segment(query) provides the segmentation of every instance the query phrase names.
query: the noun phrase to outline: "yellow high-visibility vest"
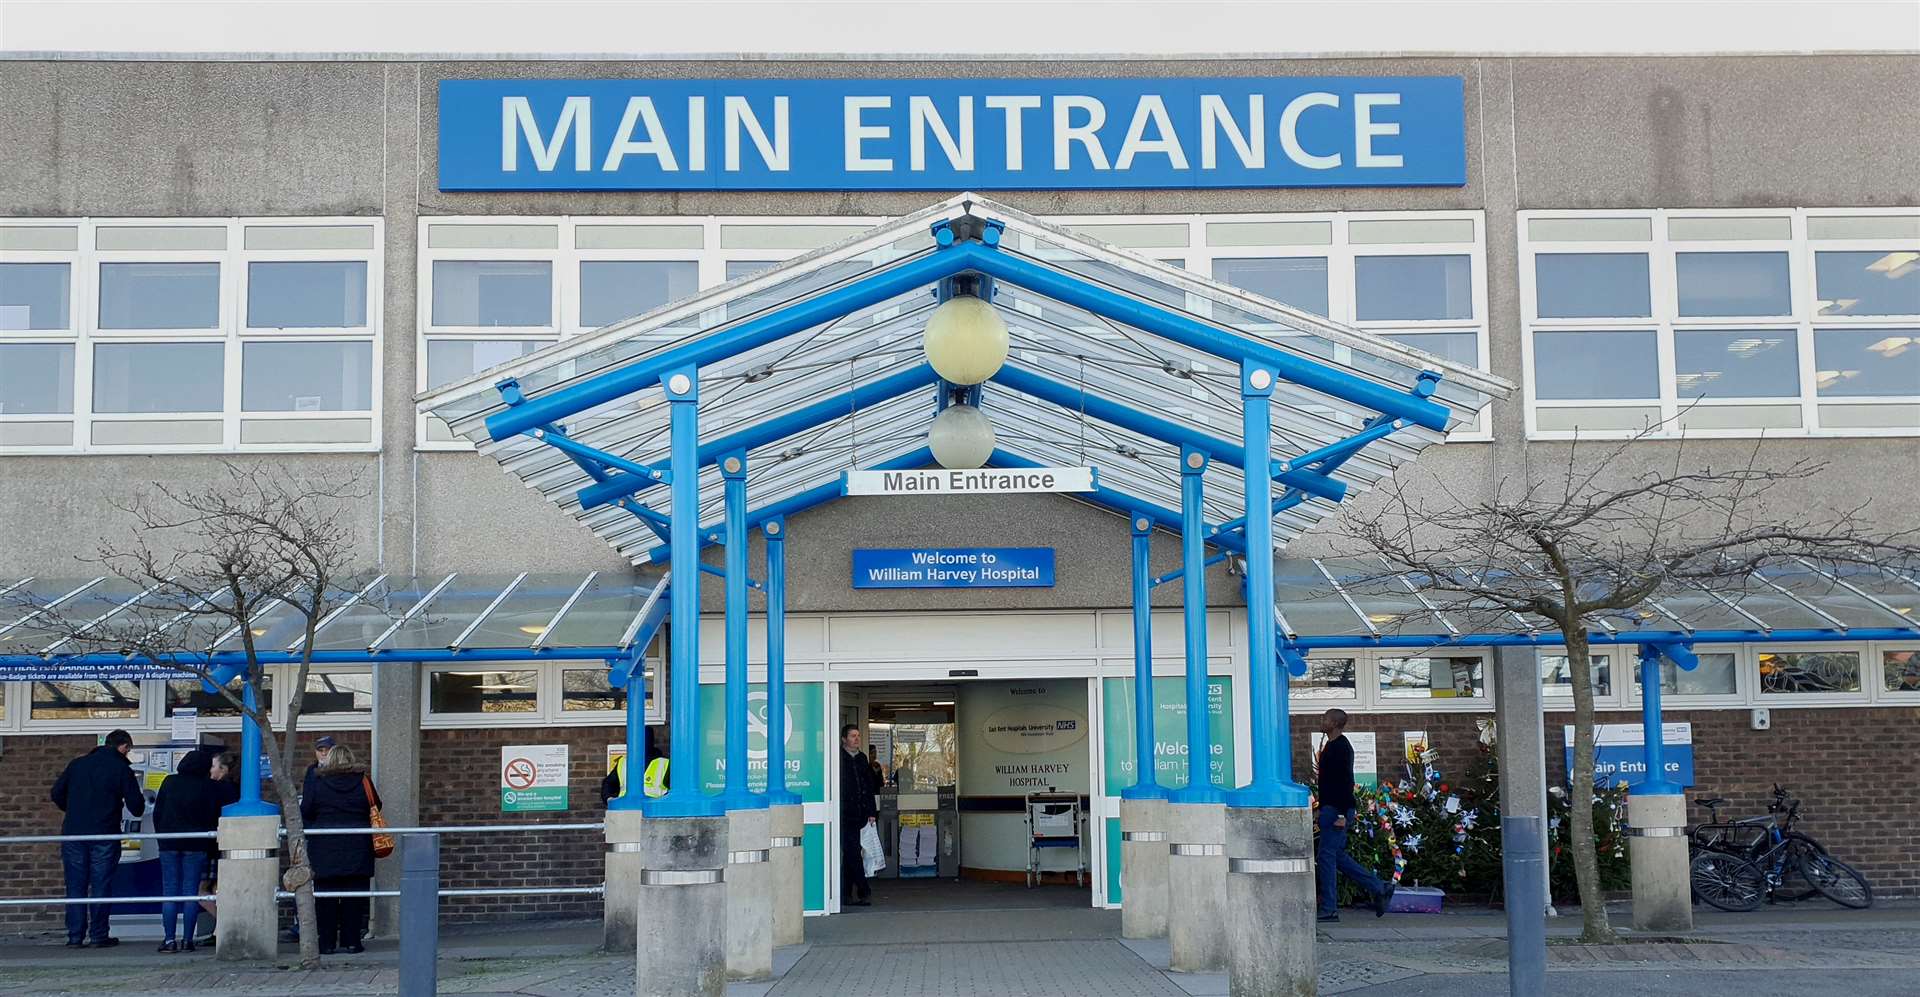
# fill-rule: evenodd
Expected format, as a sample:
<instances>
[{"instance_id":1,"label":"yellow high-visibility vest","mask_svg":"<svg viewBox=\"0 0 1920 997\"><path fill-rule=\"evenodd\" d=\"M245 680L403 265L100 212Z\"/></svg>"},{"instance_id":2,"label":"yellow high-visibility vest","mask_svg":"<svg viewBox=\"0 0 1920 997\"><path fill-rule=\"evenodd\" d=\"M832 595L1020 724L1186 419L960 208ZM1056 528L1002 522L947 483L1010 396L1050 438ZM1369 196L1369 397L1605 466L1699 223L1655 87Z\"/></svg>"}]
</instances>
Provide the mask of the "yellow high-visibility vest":
<instances>
[{"instance_id":1,"label":"yellow high-visibility vest","mask_svg":"<svg viewBox=\"0 0 1920 997\"><path fill-rule=\"evenodd\" d=\"M667 791L666 781L668 768L668 757L661 756L648 763L643 773L643 793L649 797L663 797ZM627 783L627 758L623 754L616 762L614 772L623 793Z\"/></svg>"}]
</instances>

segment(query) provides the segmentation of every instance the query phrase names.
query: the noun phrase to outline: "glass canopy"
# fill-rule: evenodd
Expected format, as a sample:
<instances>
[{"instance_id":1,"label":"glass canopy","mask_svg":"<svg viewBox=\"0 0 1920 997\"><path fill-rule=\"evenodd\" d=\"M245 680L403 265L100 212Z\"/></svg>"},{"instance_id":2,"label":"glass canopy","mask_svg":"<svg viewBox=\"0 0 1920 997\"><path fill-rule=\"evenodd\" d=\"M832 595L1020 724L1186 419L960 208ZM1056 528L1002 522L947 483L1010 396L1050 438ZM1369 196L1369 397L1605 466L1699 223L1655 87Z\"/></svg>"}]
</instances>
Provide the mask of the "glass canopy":
<instances>
[{"instance_id":1,"label":"glass canopy","mask_svg":"<svg viewBox=\"0 0 1920 997\"><path fill-rule=\"evenodd\" d=\"M994 278L990 299L1009 327L1010 354L1002 372L982 387L980 407L993 423L999 448L992 463L1096 467L1103 487L1167 511L1179 508L1179 445L1116 423L1135 413L1206 440L1216 460L1206 475L1208 525L1232 523L1244 513L1239 355L1265 349L1412 399L1429 392L1458 426L1513 386L1487 374L1096 241L972 195L961 195L838 244L528 355L418 397L418 404L638 564L664 556L658 527L671 510L666 487L640 487L626 505L579 494L599 477L563 452L525 434L494 440L485 420L508 409L497 386L510 378L528 401L701 347L699 418L703 461L699 509L704 534L721 518L722 480L710 457L728 441L809 406L839 405L795 432L747 448L748 502L756 510L810 495L848 470L884 464L925 466L926 433L938 409L939 387L921 352L921 332L938 299L932 279L793 332L734 349L729 334L887 275L917 273L944 252L929 228L962 219L998 227L995 255L1030 279ZM572 440L636 464L663 467L669 457L667 404L655 384L569 416L559 428ZM1382 412L1282 375L1274 392L1272 460L1291 460L1354 437ZM1394 432L1319 470L1352 494L1365 490L1442 438L1444 432L1403 419ZM1227 345L1216 354L1080 307L1027 285L1061 290L1063 281L1189 324ZM1284 544L1333 512L1336 501L1295 495L1273 513L1276 544Z\"/></svg>"}]
</instances>

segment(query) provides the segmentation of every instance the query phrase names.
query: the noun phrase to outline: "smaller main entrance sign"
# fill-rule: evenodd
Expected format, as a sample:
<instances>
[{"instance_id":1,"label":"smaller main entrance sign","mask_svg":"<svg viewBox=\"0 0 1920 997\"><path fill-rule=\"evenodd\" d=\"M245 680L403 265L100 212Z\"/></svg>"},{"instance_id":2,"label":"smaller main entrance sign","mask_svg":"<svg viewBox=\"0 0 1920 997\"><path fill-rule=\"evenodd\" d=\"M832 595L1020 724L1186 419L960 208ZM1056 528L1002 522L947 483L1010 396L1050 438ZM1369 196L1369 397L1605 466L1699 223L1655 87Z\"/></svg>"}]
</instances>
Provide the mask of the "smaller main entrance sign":
<instances>
[{"instance_id":1,"label":"smaller main entrance sign","mask_svg":"<svg viewBox=\"0 0 1920 997\"><path fill-rule=\"evenodd\" d=\"M568 810L568 745L562 745L508 746L501 748L500 786L501 790L501 810L506 813Z\"/></svg>"},{"instance_id":2,"label":"smaller main entrance sign","mask_svg":"<svg viewBox=\"0 0 1920 997\"><path fill-rule=\"evenodd\" d=\"M1596 750L1594 780L1597 784L1637 786L1647 780L1643 724L1602 724L1595 727ZM1687 722L1664 723L1662 741L1667 781L1683 786L1694 785L1693 746L1691 724ZM1573 768L1574 727L1568 724L1564 729L1565 765L1570 779Z\"/></svg>"},{"instance_id":3,"label":"smaller main entrance sign","mask_svg":"<svg viewBox=\"0 0 1920 997\"><path fill-rule=\"evenodd\" d=\"M856 549L852 551L852 587L857 588L953 588L1052 587L1055 583L1055 551L1051 548L908 548L900 549Z\"/></svg>"},{"instance_id":4,"label":"smaller main entrance sign","mask_svg":"<svg viewBox=\"0 0 1920 997\"><path fill-rule=\"evenodd\" d=\"M894 470L855 470L847 472L846 493L852 495L1001 494L1034 492L1053 493L1088 492L1096 488L1094 468L1073 466L1036 468L951 470L946 469Z\"/></svg>"}]
</instances>

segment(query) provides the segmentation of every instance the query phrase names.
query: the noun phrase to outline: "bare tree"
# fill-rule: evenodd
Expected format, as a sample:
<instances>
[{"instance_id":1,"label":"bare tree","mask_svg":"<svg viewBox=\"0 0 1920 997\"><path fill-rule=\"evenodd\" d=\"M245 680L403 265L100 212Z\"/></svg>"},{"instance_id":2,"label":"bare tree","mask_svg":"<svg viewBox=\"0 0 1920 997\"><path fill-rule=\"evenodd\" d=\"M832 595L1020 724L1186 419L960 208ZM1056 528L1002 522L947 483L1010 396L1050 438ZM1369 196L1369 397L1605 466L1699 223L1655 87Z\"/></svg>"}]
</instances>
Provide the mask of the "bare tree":
<instances>
[{"instance_id":1,"label":"bare tree","mask_svg":"<svg viewBox=\"0 0 1920 997\"><path fill-rule=\"evenodd\" d=\"M272 782L285 829L290 863L282 883L295 893L302 965L318 964L313 877L299 804L301 785L297 738L318 626L353 597L354 534L349 508L368 493L357 478L317 479L274 464L225 465L222 477L202 487L176 488L155 484L115 506L131 520L132 536L123 543L102 542L89 562L141 592L138 599L105 616L65 616L61 607L34 607L38 625L81 650L121 654L130 665L169 668L213 686L234 709L257 724L276 776ZM298 636L283 731L273 728L262 637L268 620ZM213 650L238 639L242 667L232 682L221 682Z\"/></svg>"},{"instance_id":2,"label":"bare tree","mask_svg":"<svg viewBox=\"0 0 1920 997\"><path fill-rule=\"evenodd\" d=\"M1735 601L1748 589L1765 587L1762 573L1781 566L1846 570L1915 557L1920 529L1874 532L1865 503L1849 508L1823 508L1808 500L1803 487L1824 474L1827 466L1812 459L1764 465L1758 442L1742 464L1724 469L1697 462L1684 441L1669 444L1657 465L1647 467L1643 458L1661 445L1644 442L1662 426L1654 426L1631 439L1599 448L1572 442L1560 471L1539 481L1500 482L1492 498L1465 498L1433 481L1424 497L1398 480L1387 488L1379 511L1348 520L1341 535L1387 561L1388 570L1413 574L1447 601L1447 613L1476 631L1511 631L1518 617L1544 621L1564 639L1576 715L1573 771L1591 773L1594 765L1594 691L1588 633L1609 626L1632 630L1664 592L1700 589ZM1584 917L1583 941L1610 942L1618 939L1605 918L1594 832L1592 781L1572 779L1572 856Z\"/></svg>"}]
</instances>

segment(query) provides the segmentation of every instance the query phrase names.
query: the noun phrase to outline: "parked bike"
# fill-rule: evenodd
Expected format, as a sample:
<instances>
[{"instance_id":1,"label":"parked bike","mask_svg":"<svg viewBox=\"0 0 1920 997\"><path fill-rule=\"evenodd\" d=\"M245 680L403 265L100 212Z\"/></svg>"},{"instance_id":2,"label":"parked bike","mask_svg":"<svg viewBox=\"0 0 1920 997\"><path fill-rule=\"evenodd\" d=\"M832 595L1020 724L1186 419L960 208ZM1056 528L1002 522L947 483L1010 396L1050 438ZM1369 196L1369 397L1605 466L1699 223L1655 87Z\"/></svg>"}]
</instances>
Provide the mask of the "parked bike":
<instances>
[{"instance_id":1,"label":"parked bike","mask_svg":"<svg viewBox=\"0 0 1920 997\"><path fill-rule=\"evenodd\" d=\"M1816 839L1796 829L1801 804L1776 783L1767 815L1728 821L1720 820L1719 811L1728 801L1718 798L1696 798L1695 804L1709 809L1710 821L1692 827L1689 836L1691 859L1690 877L1694 896L1719 909L1734 912L1752 911L1765 902L1806 900L1818 893L1847 908L1862 909L1872 906L1872 887L1856 869L1832 856Z\"/></svg>"}]
</instances>

